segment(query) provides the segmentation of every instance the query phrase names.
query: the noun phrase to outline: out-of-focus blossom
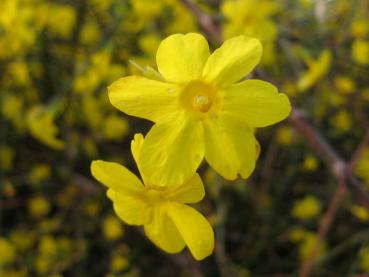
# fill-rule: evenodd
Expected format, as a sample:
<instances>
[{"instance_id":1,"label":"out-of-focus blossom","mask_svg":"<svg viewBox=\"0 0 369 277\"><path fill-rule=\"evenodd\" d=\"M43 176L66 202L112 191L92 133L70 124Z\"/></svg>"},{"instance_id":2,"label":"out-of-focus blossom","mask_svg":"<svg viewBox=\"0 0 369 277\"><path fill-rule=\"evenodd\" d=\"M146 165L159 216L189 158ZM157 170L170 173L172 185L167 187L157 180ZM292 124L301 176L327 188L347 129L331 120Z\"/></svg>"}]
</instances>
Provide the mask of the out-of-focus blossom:
<instances>
[{"instance_id":1,"label":"out-of-focus blossom","mask_svg":"<svg viewBox=\"0 0 369 277\"><path fill-rule=\"evenodd\" d=\"M0 269L5 265L11 263L15 260L16 256L16 250L13 244L7 239L3 237L0 237L0 254L1 252L0 259Z\"/></svg>"},{"instance_id":2,"label":"out-of-focus blossom","mask_svg":"<svg viewBox=\"0 0 369 277\"><path fill-rule=\"evenodd\" d=\"M304 169L308 171L312 171L316 170L318 166L318 162L317 158L311 155L307 155L304 159L303 164Z\"/></svg>"},{"instance_id":3,"label":"out-of-focus blossom","mask_svg":"<svg viewBox=\"0 0 369 277\"><path fill-rule=\"evenodd\" d=\"M108 217L104 219L102 226L104 235L107 240L115 240L123 236L124 232L124 230L121 221L119 221L116 217L112 216L108 216Z\"/></svg>"},{"instance_id":4,"label":"out-of-focus blossom","mask_svg":"<svg viewBox=\"0 0 369 277\"><path fill-rule=\"evenodd\" d=\"M368 65L369 63L369 41L361 39L357 39L353 42L351 50L352 59L357 63L360 65Z\"/></svg>"},{"instance_id":5,"label":"out-of-focus blossom","mask_svg":"<svg viewBox=\"0 0 369 277\"><path fill-rule=\"evenodd\" d=\"M315 197L310 195L300 200L295 201L292 209L291 214L295 217L299 219L306 220L311 219L315 217L320 214L321 208L321 204L319 200Z\"/></svg>"},{"instance_id":6,"label":"out-of-focus blossom","mask_svg":"<svg viewBox=\"0 0 369 277\"><path fill-rule=\"evenodd\" d=\"M65 146L64 142L56 137L59 131L57 127L54 122L54 117L52 112L48 111L46 107L40 106L36 106L29 110L27 114L27 123L30 131L33 136L41 142L50 147L57 150L62 150Z\"/></svg>"},{"instance_id":7,"label":"out-of-focus blossom","mask_svg":"<svg viewBox=\"0 0 369 277\"><path fill-rule=\"evenodd\" d=\"M366 248L362 248L359 253L359 263L360 267L364 272L368 272L369 270L369 247L364 247Z\"/></svg>"},{"instance_id":8,"label":"out-of-focus blossom","mask_svg":"<svg viewBox=\"0 0 369 277\"><path fill-rule=\"evenodd\" d=\"M225 21L222 26L223 34L225 38L229 38L243 34L252 37L256 37L263 43L264 53L263 61L270 62L274 60L274 40L276 39L278 32L277 26L272 19L272 16L276 14L280 9L277 1L263 0L227 0L222 3L221 10L225 18Z\"/></svg>"},{"instance_id":9,"label":"out-of-focus blossom","mask_svg":"<svg viewBox=\"0 0 369 277\"><path fill-rule=\"evenodd\" d=\"M40 196L36 196L38 197L31 198L29 202L28 203L28 210L31 215L32 216L38 218L46 215L50 210L50 205L48 201L44 198Z\"/></svg>"},{"instance_id":10,"label":"out-of-focus blossom","mask_svg":"<svg viewBox=\"0 0 369 277\"><path fill-rule=\"evenodd\" d=\"M306 62L308 66L308 70L303 73L300 77L298 81L298 89L303 92L309 89L314 85L327 74L331 66L332 55L330 51L328 50L324 50L316 60L315 60L308 58Z\"/></svg>"}]
</instances>

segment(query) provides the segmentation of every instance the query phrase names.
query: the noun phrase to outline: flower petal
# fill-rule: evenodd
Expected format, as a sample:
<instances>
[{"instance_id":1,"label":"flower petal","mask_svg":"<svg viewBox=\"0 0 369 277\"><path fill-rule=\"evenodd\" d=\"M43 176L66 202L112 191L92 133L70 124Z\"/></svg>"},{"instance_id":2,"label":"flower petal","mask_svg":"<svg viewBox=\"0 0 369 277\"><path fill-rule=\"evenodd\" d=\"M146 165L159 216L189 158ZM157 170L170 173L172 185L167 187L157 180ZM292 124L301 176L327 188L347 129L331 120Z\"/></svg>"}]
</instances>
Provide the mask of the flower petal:
<instances>
[{"instance_id":1,"label":"flower petal","mask_svg":"<svg viewBox=\"0 0 369 277\"><path fill-rule=\"evenodd\" d=\"M159 46L156 57L158 69L165 79L171 82L183 84L189 81L199 79L201 75L204 66L210 54L208 44L206 40L202 35L194 33L189 33L185 35L181 34L175 34L170 36L163 40Z\"/></svg>"},{"instance_id":2,"label":"flower petal","mask_svg":"<svg viewBox=\"0 0 369 277\"><path fill-rule=\"evenodd\" d=\"M255 168L255 164L257 159L258 143L254 136L253 132L248 127L244 122L236 118L231 115L223 113L220 117L220 119L226 133L234 147L240 162L240 167L238 171L242 178L245 179L249 177Z\"/></svg>"},{"instance_id":3,"label":"flower petal","mask_svg":"<svg viewBox=\"0 0 369 277\"><path fill-rule=\"evenodd\" d=\"M171 189L167 192L167 197L177 202L184 203L196 203L203 199L204 195L205 197L205 192L203 184L201 179L199 175L196 172L196 174L183 184L177 187L175 187Z\"/></svg>"},{"instance_id":4,"label":"flower petal","mask_svg":"<svg viewBox=\"0 0 369 277\"><path fill-rule=\"evenodd\" d=\"M262 54L262 46L259 40L242 35L225 41L221 47L214 51L214 52L209 58L204 68L203 75L206 81L212 82L221 87L226 87L247 76L260 61Z\"/></svg>"},{"instance_id":5,"label":"flower petal","mask_svg":"<svg viewBox=\"0 0 369 277\"><path fill-rule=\"evenodd\" d=\"M144 188L142 183L136 176L123 166L113 162L107 162L100 160L96 160L91 163L91 172L94 177L100 182L106 186L122 194L131 196L135 196L142 192Z\"/></svg>"},{"instance_id":6,"label":"flower petal","mask_svg":"<svg viewBox=\"0 0 369 277\"><path fill-rule=\"evenodd\" d=\"M108 87L109 99L113 106L127 114L147 119L156 122L164 118L178 109L179 106L178 101L179 88L175 85L145 78L140 76L129 76L120 79Z\"/></svg>"},{"instance_id":7,"label":"flower petal","mask_svg":"<svg viewBox=\"0 0 369 277\"><path fill-rule=\"evenodd\" d=\"M131 151L134 159L136 163L138 169L140 173L141 177L144 182L144 184L149 184L151 183L142 170L142 168L140 164L140 160L139 159L143 143L144 143L144 138L142 134L141 133L137 133L134 135L134 139L131 142Z\"/></svg>"},{"instance_id":8,"label":"flower petal","mask_svg":"<svg viewBox=\"0 0 369 277\"><path fill-rule=\"evenodd\" d=\"M114 209L119 218L125 222L130 225L143 225L147 223L150 219L150 208L147 202L145 202L143 197L136 197L123 194L112 189L109 189L107 193L108 197L112 200Z\"/></svg>"},{"instance_id":9,"label":"flower petal","mask_svg":"<svg viewBox=\"0 0 369 277\"><path fill-rule=\"evenodd\" d=\"M182 111L174 114L166 120L158 123L154 125L147 135L141 150L140 163L147 177L152 181L154 185L161 186L174 186L182 184L194 174L198 167L204 156L203 135L203 131L201 123L185 114L186 113Z\"/></svg>"},{"instance_id":10,"label":"flower petal","mask_svg":"<svg viewBox=\"0 0 369 277\"><path fill-rule=\"evenodd\" d=\"M144 226L145 233L152 242L157 246L165 251L169 253L177 253L183 250L185 243L173 222L168 216L163 208L164 207L156 207L153 211L153 215L152 219L150 223Z\"/></svg>"},{"instance_id":11,"label":"flower petal","mask_svg":"<svg viewBox=\"0 0 369 277\"><path fill-rule=\"evenodd\" d=\"M247 80L245 81L227 88L225 94L223 102L223 108L225 111L243 119L251 127L264 127L278 122L286 118L289 114L291 110L291 106L288 97L282 93L278 93L278 89L268 82L257 80Z\"/></svg>"},{"instance_id":12,"label":"flower petal","mask_svg":"<svg viewBox=\"0 0 369 277\"><path fill-rule=\"evenodd\" d=\"M214 247L214 235L213 230L211 226L205 217L193 208L186 205L177 203L172 201L168 206L167 213L174 223L190 251L196 260L201 260L208 256L212 254Z\"/></svg>"},{"instance_id":13,"label":"flower petal","mask_svg":"<svg viewBox=\"0 0 369 277\"><path fill-rule=\"evenodd\" d=\"M225 114L221 114L217 119L211 119L204 121L204 135L206 143L205 148L205 158L210 165L221 175L226 179L233 180L237 178L239 172L243 178L247 178L252 172L255 166L256 154L256 143L253 135L251 131L245 123L241 122L236 118L233 118Z\"/></svg>"}]
</instances>

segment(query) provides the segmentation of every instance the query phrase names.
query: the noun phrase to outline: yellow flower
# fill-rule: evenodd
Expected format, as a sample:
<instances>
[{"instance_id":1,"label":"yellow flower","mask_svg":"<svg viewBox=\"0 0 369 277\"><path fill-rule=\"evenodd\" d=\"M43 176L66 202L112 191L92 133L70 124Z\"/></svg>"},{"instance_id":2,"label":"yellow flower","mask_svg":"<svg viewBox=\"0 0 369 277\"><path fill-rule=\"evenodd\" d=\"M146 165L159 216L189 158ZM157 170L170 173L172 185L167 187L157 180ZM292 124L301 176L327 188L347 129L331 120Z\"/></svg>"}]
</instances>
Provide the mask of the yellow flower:
<instances>
[{"instance_id":1,"label":"yellow flower","mask_svg":"<svg viewBox=\"0 0 369 277\"><path fill-rule=\"evenodd\" d=\"M127 269L129 265L129 261L126 258L119 255L119 256L114 257L111 261L110 265L110 269L114 272L118 272Z\"/></svg>"},{"instance_id":2,"label":"yellow flower","mask_svg":"<svg viewBox=\"0 0 369 277\"><path fill-rule=\"evenodd\" d=\"M275 61L275 41L278 31L277 25L270 18L277 13L280 8L278 5L277 1L263 0L230 0L222 2L221 9L222 14L225 18L224 22L222 25L222 33L225 38L228 38L242 34L254 37L258 39L263 43L264 49L264 54L261 63L264 64L270 64Z\"/></svg>"},{"instance_id":3,"label":"yellow flower","mask_svg":"<svg viewBox=\"0 0 369 277\"><path fill-rule=\"evenodd\" d=\"M9 170L13 168L13 166L14 158L15 154L13 149L5 145L0 145L0 164L2 169L5 170Z\"/></svg>"},{"instance_id":4,"label":"yellow flower","mask_svg":"<svg viewBox=\"0 0 369 277\"><path fill-rule=\"evenodd\" d=\"M14 261L16 257L16 253L15 248L12 243L7 240L6 238L0 237L0 254L1 252L0 259L0 268L2 268L2 266L13 262Z\"/></svg>"},{"instance_id":5,"label":"yellow flower","mask_svg":"<svg viewBox=\"0 0 369 277\"><path fill-rule=\"evenodd\" d=\"M353 42L351 52L352 58L355 62L361 65L368 65L369 63L369 41L361 39L357 39Z\"/></svg>"},{"instance_id":6,"label":"yellow flower","mask_svg":"<svg viewBox=\"0 0 369 277\"><path fill-rule=\"evenodd\" d=\"M10 235L10 238L12 242L13 242L15 246L20 252L24 252L28 250L32 247L34 243L36 238L36 233L33 231L20 229L16 229L18 230L14 230Z\"/></svg>"},{"instance_id":7,"label":"yellow flower","mask_svg":"<svg viewBox=\"0 0 369 277\"><path fill-rule=\"evenodd\" d=\"M55 35L63 37L67 37L70 36L76 21L76 14L75 10L72 6L64 5L51 4L47 7L47 11L54 16L47 16L47 26L50 32Z\"/></svg>"},{"instance_id":8,"label":"yellow flower","mask_svg":"<svg viewBox=\"0 0 369 277\"><path fill-rule=\"evenodd\" d=\"M369 247L364 247L366 248L362 248L359 253L360 264L360 268L366 272L368 272L369 270Z\"/></svg>"},{"instance_id":9,"label":"yellow flower","mask_svg":"<svg viewBox=\"0 0 369 277\"><path fill-rule=\"evenodd\" d=\"M34 217L41 217L46 215L50 211L50 207L49 202L44 198L39 196L31 199L28 203L28 209L30 214Z\"/></svg>"},{"instance_id":10,"label":"yellow flower","mask_svg":"<svg viewBox=\"0 0 369 277\"><path fill-rule=\"evenodd\" d=\"M302 241L309 233L309 232L299 227L295 228L294 228L288 233L288 237L290 241L294 243L298 243Z\"/></svg>"},{"instance_id":11,"label":"yellow flower","mask_svg":"<svg viewBox=\"0 0 369 277\"><path fill-rule=\"evenodd\" d=\"M84 44L96 44L100 37L101 36L99 26L97 22L91 19L87 21L86 22L83 26L81 32L81 42Z\"/></svg>"},{"instance_id":12,"label":"yellow flower","mask_svg":"<svg viewBox=\"0 0 369 277\"><path fill-rule=\"evenodd\" d=\"M127 121L123 118L115 115L109 115L104 121L103 130L102 130L104 135L107 139L114 140L121 140L127 133L129 128L128 125Z\"/></svg>"},{"instance_id":13,"label":"yellow flower","mask_svg":"<svg viewBox=\"0 0 369 277\"><path fill-rule=\"evenodd\" d=\"M368 222L369 220L369 213L366 208L363 207L358 205L352 205L349 207L349 211L357 218L362 222Z\"/></svg>"},{"instance_id":14,"label":"yellow flower","mask_svg":"<svg viewBox=\"0 0 369 277\"><path fill-rule=\"evenodd\" d=\"M36 106L29 111L27 115L27 123L31 133L34 137L46 145L52 147L53 149L60 150L64 148L64 142L56 138L57 132L58 134L58 129L54 122L53 114L45 108L41 106Z\"/></svg>"},{"instance_id":15,"label":"yellow flower","mask_svg":"<svg viewBox=\"0 0 369 277\"><path fill-rule=\"evenodd\" d=\"M334 83L336 87L337 87L339 91L345 94L349 94L354 92L356 88L356 86L354 82L351 77L345 76L336 76L334 79Z\"/></svg>"},{"instance_id":16,"label":"yellow flower","mask_svg":"<svg viewBox=\"0 0 369 277\"><path fill-rule=\"evenodd\" d=\"M124 230L122 225L120 221L113 216L108 216L103 222L103 233L106 239L107 238L109 240L115 240L119 238L124 234Z\"/></svg>"},{"instance_id":17,"label":"yellow flower","mask_svg":"<svg viewBox=\"0 0 369 277\"><path fill-rule=\"evenodd\" d=\"M292 128L287 126L282 126L276 130L276 138L278 142L279 143L283 145L290 145L294 143L294 133Z\"/></svg>"},{"instance_id":18,"label":"yellow flower","mask_svg":"<svg viewBox=\"0 0 369 277\"><path fill-rule=\"evenodd\" d=\"M319 214L321 210L321 206L320 202L316 197L312 196L307 196L303 199L295 201L291 214L295 217L300 219L305 220L313 218Z\"/></svg>"},{"instance_id":19,"label":"yellow flower","mask_svg":"<svg viewBox=\"0 0 369 277\"><path fill-rule=\"evenodd\" d=\"M251 36L255 36L263 42L274 40L277 34L277 26L269 19L280 10L276 1L264 0L229 0L223 2L221 8L222 13L225 17L226 21L223 26L223 32L225 37L228 38L242 33Z\"/></svg>"},{"instance_id":20,"label":"yellow flower","mask_svg":"<svg viewBox=\"0 0 369 277\"><path fill-rule=\"evenodd\" d=\"M139 159L144 141L142 134L136 134L131 146L132 152L141 174L144 184L134 175L124 167L116 163L101 161L94 161L91 165L91 172L94 177L109 188L107 192L108 197L112 200L115 212L126 223L132 225L143 225L146 234L150 240L160 248L169 253L178 253L187 245L195 259L200 260L206 257L212 253L214 245L214 236L212 228L205 218L197 211L184 203L195 203L201 200L204 196L204 190L202 182L199 175L195 174L183 183L168 187L159 186L151 180L151 175L142 170Z\"/></svg>"},{"instance_id":21,"label":"yellow flower","mask_svg":"<svg viewBox=\"0 0 369 277\"><path fill-rule=\"evenodd\" d=\"M351 32L354 37L363 38L369 33L369 23L368 19L364 18L356 18L352 23L351 28Z\"/></svg>"},{"instance_id":22,"label":"yellow flower","mask_svg":"<svg viewBox=\"0 0 369 277\"><path fill-rule=\"evenodd\" d=\"M310 231L298 227L291 230L288 235L291 242L298 244L299 244L299 256L301 261L306 261L312 258L316 259L321 257L325 254L327 249L327 245L324 241L320 244L314 257L311 256L313 250L314 250L316 243L316 239L317 235L314 233Z\"/></svg>"},{"instance_id":23,"label":"yellow flower","mask_svg":"<svg viewBox=\"0 0 369 277\"><path fill-rule=\"evenodd\" d=\"M49 235L45 235L40 238L38 249L41 255L42 254L44 256L48 256L51 258L57 255L57 243L54 237L53 237Z\"/></svg>"},{"instance_id":24,"label":"yellow flower","mask_svg":"<svg viewBox=\"0 0 369 277\"><path fill-rule=\"evenodd\" d=\"M255 142L253 127L264 127L280 121L287 117L290 111L290 104L286 95L278 92L277 88L266 82L252 79L236 83L250 73L260 60L262 53L262 46L258 40L244 36L239 36L225 41L222 46L210 55L208 43L202 35L195 33L172 35L162 41L158 49L156 57L158 69L165 81L152 80L139 76L129 76L118 80L109 87L109 97L112 104L127 114L148 119L156 123L147 135L140 157L140 163L153 182L161 186L184 183L196 170L204 157L211 166L226 179L235 180L239 174L244 178L249 177L255 166L256 154Z\"/></svg>"},{"instance_id":25,"label":"yellow flower","mask_svg":"<svg viewBox=\"0 0 369 277\"><path fill-rule=\"evenodd\" d=\"M351 115L348 111L344 110L340 110L339 112L330 119L331 124L333 125L338 129L343 132L348 132L350 129L352 125L352 119Z\"/></svg>"},{"instance_id":26,"label":"yellow flower","mask_svg":"<svg viewBox=\"0 0 369 277\"><path fill-rule=\"evenodd\" d=\"M51 174L51 169L49 165L47 164L42 163L34 165L30 173L29 172L28 180L30 183L35 184L42 182L50 178Z\"/></svg>"},{"instance_id":27,"label":"yellow flower","mask_svg":"<svg viewBox=\"0 0 369 277\"><path fill-rule=\"evenodd\" d=\"M318 58L317 60L308 60L307 62L308 66L308 70L307 71L303 73L298 82L298 87L300 91L305 91L309 89L328 73L329 69L330 69L332 56L330 51L328 50L324 50Z\"/></svg>"},{"instance_id":28,"label":"yellow flower","mask_svg":"<svg viewBox=\"0 0 369 277\"><path fill-rule=\"evenodd\" d=\"M319 246L316 252L314 257L311 256L312 252L315 248L317 235L313 233L308 233L304 238L300 244L299 252L301 261L306 261L312 258L314 258L314 260L318 259L323 256L324 256L327 251L327 246L326 242L322 242Z\"/></svg>"},{"instance_id":29,"label":"yellow flower","mask_svg":"<svg viewBox=\"0 0 369 277\"><path fill-rule=\"evenodd\" d=\"M303 166L305 170L309 171L313 171L317 169L318 165L318 161L315 157L311 155L307 155L304 160L303 162Z\"/></svg>"},{"instance_id":30,"label":"yellow flower","mask_svg":"<svg viewBox=\"0 0 369 277\"><path fill-rule=\"evenodd\" d=\"M17 96L18 95L9 94L2 98L1 105L1 113L7 120L11 121L18 130L22 130L24 126L24 120L22 114L23 109L24 111L24 105L23 100L22 98Z\"/></svg>"}]
</instances>

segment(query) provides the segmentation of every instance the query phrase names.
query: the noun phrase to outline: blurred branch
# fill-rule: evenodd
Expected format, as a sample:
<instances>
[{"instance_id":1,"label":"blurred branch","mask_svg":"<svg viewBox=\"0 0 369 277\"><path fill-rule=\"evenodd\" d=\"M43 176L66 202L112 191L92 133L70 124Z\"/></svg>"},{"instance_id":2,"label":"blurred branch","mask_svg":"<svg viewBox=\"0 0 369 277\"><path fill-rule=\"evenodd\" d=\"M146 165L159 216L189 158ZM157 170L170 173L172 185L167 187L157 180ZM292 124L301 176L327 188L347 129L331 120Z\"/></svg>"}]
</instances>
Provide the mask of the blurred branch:
<instances>
[{"instance_id":1,"label":"blurred branch","mask_svg":"<svg viewBox=\"0 0 369 277\"><path fill-rule=\"evenodd\" d=\"M218 25L217 25L212 17L202 11L197 5L197 4L190 0L181 0L181 1L185 7L186 6L196 18L201 28L216 41L217 44L221 44L223 40L222 37L221 32Z\"/></svg>"},{"instance_id":2,"label":"blurred branch","mask_svg":"<svg viewBox=\"0 0 369 277\"><path fill-rule=\"evenodd\" d=\"M364 230L352 235L340 244L330 249L328 253L324 256L320 258L315 262L314 266L321 265L335 259L341 255L345 252L355 248L364 242L367 242L369 237L369 229L364 229Z\"/></svg>"},{"instance_id":3,"label":"blurred branch","mask_svg":"<svg viewBox=\"0 0 369 277\"><path fill-rule=\"evenodd\" d=\"M313 249L309 255L308 260L304 263L300 272L300 277L306 277L310 276L310 273L314 266L316 253L317 253L321 244L324 240L336 216L338 209L346 194L346 190L345 179L344 175L340 178L338 173L337 178L341 180L333 197L327 211L324 215L320 223L318 233ZM353 174L352 173L361 157L365 149L369 142L369 131L367 131L359 145L352 156L351 161L346 165L345 163L345 168L348 174L348 178L356 185ZM333 149L328 149L327 147L326 151L333 151L331 155L335 156ZM342 160L339 156L335 157Z\"/></svg>"},{"instance_id":4,"label":"blurred branch","mask_svg":"<svg viewBox=\"0 0 369 277\"><path fill-rule=\"evenodd\" d=\"M313 267L315 261L315 257L319 250L320 245L324 241L326 236L331 228L335 218L340 205L343 200L346 193L346 187L344 183L340 182L332 199L329 206L320 223L318 233L312 250L309 254L309 256L302 266L299 276L302 277L306 277L310 276L310 273Z\"/></svg>"},{"instance_id":5,"label":"blurred branch","mask_svg":"<svg viewBox=\"0 0 369 277\"><path fill-rule=\"evenodd\" d=\"M293 108L288 119L289 123L301 134L322 158L326 163L332 174L334 176L348 188L360 204L369 210L369 196L362 188L360 181L355 177L351 169L350 163L345 162L341 156L336 151L324 138L308 121L304 119L302 112L297 109ZM359 147L360 150L363 147ZM367 137L364 142L368 139Z\"/></svg>"},{"instance_id":6,"label":"blurred branch","mask_svg":"<svg viewBox=\"0 0 369 277\"><path fill-rule=\"evenodd\" d=\"M331 172L336 178L340 179L343 177L345 164L343 160L339 155L333 148L313 126L305 119L301 110L293 108L288 119L288 121L294 128L296 130L308 141L311 146L317 153L327 164Z\"/></svg>"},{"instance_id":7,"label":"blurred branch","mask_svg":"<svg viewBox=\"0 0 369 277\"><path fill-rule=\"evenodd\" d=\"M361 142L352 156L351 160L349 164L350 170L353 172L361 158L364 152L364 151L369 144L369 130L367 130Z\"/></svg>"}]
</instances>

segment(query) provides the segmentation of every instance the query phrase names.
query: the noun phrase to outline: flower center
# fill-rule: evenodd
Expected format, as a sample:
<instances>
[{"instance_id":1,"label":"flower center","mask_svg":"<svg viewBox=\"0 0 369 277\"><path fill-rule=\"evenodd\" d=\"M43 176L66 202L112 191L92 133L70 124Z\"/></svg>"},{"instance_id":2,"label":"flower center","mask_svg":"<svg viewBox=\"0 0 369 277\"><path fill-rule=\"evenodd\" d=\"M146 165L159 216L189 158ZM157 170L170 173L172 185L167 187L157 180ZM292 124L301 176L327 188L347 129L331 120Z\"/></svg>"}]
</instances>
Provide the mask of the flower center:
<instances>
[{"instance_id":1,"label":"flower center","mask_svg":"<svg viewBox=\"0 0 369 277\"><path fill-rule=\"evenodd\" d=\"M194 109L199 111L202 112L206 112L210 109L211 105L211 101L207 95L205 95L199 94L194 97L193 104Z\"/></svg>"},{"instance_id":2,"label":"flower center","mask_svg":"<svg viewBox=\"0 0 369 277\"><path fill-rule=\"evenodd\" d=\"M164 202L166 199L164 194L165 194L164 190L162 190L152 187L147 187L146 189L145 196L147 201L153 205L155 205L159 203Z\"/></svg>"},{"instance_id":3,"label":"flower center","mask_svg":"<svg viewBox=\"0 0 369 277\"><path fill-rule=\"evenodd\" d=\"M181 101L184 108L189 111L193 113L201 118L208 114L216 112L219 108L220 104L220 100L217 89L211 85L200 81L193 81L186 86L183 90L181 97Z\"/></svg>"}]
</instances>

